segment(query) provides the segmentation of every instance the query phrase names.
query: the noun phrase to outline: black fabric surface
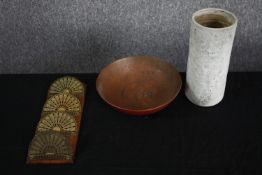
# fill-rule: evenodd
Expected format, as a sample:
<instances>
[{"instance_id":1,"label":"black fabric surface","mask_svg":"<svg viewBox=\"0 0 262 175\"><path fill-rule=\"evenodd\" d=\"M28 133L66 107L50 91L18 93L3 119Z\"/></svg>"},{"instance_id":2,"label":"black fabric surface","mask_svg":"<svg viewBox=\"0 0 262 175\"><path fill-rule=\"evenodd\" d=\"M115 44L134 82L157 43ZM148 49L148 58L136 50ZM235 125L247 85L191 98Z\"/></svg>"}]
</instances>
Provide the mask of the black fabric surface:
<instances>
[{"instance_id":1,"label":"black fabric surface","mask_svg":"<svg viewBox=\"0 0 262 175\"><path fill-rule=\"evenodd\" d=\"M86 100L75 161L73 165L25 165L28 146L34 134L47 93L50 83L63 75L0 75L1 136L0 153L0 165L2 173L9 174L31 174L44 175L61 174L65 175L122 174L211 174L262 174L262 117L261 113L262 87L262 73L229 73L224 100L218 105L208 108L197 107L188 101L184 95L184 88L176 99L169 107L158 113L145 117L137 117L125 115L110 108L98 95L95 88L95 81L97 74L73 74L87 85L87 91ZM186 74L182 74L184 83Z\"/></svg>"}]
</instances>

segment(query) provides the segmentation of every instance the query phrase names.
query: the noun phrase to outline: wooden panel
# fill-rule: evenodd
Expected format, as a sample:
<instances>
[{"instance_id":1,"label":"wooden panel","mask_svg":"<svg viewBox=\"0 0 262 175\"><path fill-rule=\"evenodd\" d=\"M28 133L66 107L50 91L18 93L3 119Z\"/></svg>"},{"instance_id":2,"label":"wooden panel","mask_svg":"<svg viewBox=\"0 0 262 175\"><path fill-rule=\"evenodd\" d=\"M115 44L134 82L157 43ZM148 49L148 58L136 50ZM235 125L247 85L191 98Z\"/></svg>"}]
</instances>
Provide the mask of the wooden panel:
<instances>
[{"instance_id":1,"label":"wooden panel","mask_svg":"<svg viewBox=\"0 0 262 175\"><path fill-rule=\"evenodd\" d=\"M85 98L86 86L81 82L73 77L66 76L59 79L52 83L48 91L47 99L43 107L42 113L35 132L35 135L30 144L28 152L27 161L28 164L58 164L73 163L74 161L78 138Z\"/></svg>"}]
</instances>

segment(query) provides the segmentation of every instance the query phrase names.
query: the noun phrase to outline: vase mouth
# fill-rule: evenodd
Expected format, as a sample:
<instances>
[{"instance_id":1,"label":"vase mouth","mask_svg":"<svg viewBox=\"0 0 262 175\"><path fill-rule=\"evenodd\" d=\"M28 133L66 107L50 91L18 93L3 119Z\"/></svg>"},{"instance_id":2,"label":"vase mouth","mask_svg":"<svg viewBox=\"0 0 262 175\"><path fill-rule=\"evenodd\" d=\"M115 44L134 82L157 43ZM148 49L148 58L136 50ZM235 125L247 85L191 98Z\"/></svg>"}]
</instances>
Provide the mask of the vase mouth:
<instances>
[{"instance_id":1,"label":"vase mouth","mask_svg":"<svg viewBox=\"0 0 262 175\"><path fill-rule=\"evenodd\" d=\"M192 17L192 21L197 25L203 28L213 29L217 30L222 29L233 27L237 24L237 18L233 13L223 9L215 8L207 8L195 12Z\"/></svg>"}]
</instances>

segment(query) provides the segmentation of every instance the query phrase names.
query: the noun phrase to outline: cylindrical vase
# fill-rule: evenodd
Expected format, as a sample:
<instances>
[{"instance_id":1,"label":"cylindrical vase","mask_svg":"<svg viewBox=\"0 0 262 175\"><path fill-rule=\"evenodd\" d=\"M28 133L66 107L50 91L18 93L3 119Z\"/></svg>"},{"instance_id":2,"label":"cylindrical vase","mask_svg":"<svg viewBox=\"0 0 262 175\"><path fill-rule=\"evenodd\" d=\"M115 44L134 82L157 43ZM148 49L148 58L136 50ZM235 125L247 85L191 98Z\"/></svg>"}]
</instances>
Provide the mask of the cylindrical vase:
<instances>
[{"instance_id":1,"label":"cylindrical vase","mask_svg":"<svg viewBox=\"0 0 262 175\"><path fill-rule=\"evenodd\" d=\"M231 54L237 23L237 17L232 13L222 9L208 8L197 11L193 14L191 23L189 47L189 53L187 65L185 94L190 101L196 105L206 107L216 105L223 99L226 83Z\"/></svg>"}]
</instances>

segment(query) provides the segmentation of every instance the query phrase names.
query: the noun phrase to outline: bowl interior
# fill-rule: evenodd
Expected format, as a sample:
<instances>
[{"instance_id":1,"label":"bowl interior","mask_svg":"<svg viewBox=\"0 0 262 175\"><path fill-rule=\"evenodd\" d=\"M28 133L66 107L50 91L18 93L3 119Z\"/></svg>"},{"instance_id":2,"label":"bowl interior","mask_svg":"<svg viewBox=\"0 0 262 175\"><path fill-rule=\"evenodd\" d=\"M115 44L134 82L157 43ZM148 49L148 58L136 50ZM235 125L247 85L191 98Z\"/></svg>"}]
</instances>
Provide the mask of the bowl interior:
<instances>
[{"instance_id":1,"label":"bowl interior","mask_svg":"<svg viewBox=\"0 0 262 175\"><path fill-rule=\"evenodd\" d=\"M123 109L132 110L148 110L153 109L171 102L175 98L179 91L182 83L181 78L179 74L173 66L160 59L152 57L142 56L144 57L129 57L118 60L109 65L101 71L97 79L97 89L100 96L108 103L115 107Z\"/></svg>"}]
</instances>

